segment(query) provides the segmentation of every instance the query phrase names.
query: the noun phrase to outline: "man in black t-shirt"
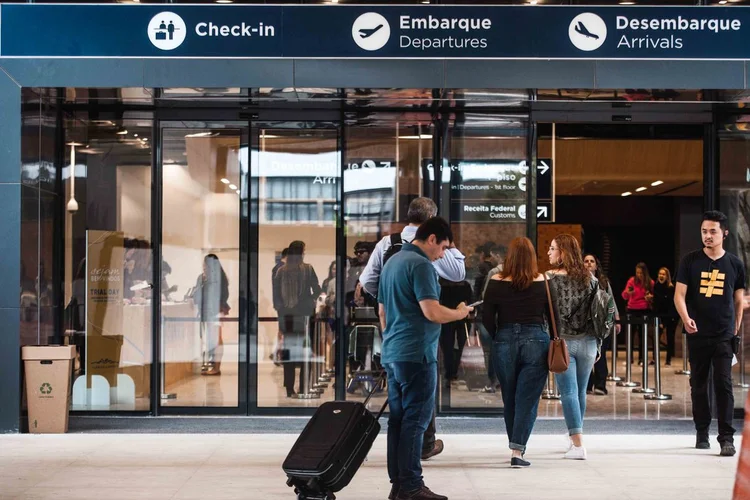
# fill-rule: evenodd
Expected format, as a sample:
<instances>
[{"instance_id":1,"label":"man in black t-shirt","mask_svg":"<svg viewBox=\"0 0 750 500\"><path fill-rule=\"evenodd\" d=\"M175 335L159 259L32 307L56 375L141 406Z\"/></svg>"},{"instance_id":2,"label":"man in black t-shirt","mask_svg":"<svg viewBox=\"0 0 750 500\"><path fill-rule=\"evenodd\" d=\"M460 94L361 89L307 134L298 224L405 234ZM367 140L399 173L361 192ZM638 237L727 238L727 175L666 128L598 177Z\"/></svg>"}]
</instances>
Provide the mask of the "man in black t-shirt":
<instances>
[{"instance_id":1,"label":"man in black t-shirt","mask_svg":"<svg viewBox=\"0 0 750 500\"><path fill-rule=\"evenodd\" d=\"M733 355L733 337L738 334L743 314L742 306L746 279L745 267L739 258L723 249L723 241L728 233L726 216L717 210L704 213L701 228L701 234L704 248L687 254L681 261L676 281L675 304L688 334L688 354L691 367L690 379L693 414L697 434L696 449L710 449L708 434L711 421L711 412L708 392L709 370L713 366L713 380L718 410L719 433L718 437L722 456L732 456L736 453L733 441L735 430L732 424L734 401L731 372Z\"/></svg>"}]
</instances>

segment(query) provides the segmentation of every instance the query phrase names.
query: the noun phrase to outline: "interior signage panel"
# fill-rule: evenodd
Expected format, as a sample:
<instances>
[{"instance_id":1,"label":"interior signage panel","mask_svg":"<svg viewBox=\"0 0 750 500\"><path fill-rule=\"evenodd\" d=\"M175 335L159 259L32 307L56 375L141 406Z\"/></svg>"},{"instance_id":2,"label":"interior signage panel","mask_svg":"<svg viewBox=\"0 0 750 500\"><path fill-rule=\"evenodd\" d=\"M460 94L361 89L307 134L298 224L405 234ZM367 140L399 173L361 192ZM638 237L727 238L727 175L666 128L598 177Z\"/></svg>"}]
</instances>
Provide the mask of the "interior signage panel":
<instances>
[{"instance_id":1,"label":"interior signage panel","mask_svg":"<svg viewBox=\"0 0 750 500\"><path fill-rule=\"evenodd\" d=\"M2 4L0 19L0 57L127 57L152 58L388 58L403 59L440 58L521 59L750 59L750 7L546 6L444 6L274 5Z\"/></svg>"},{"instance_id":2,"label":"interior signage panel","mask_svg":"<svg viewBox=\"0 0 750 500\"><path fill-rule=\"evenodd\" d=\"M481 223L518 222L526 219L526 210L528 169L526 160L476 160L456 159L449 162L446 167L441 167L443 181L450 179L451 221L463 223ZM552 196L552 159L540 157L537 161L537 221L542 222L552 222L554 213L554 202ZM431 169L431 163L427 163L427 170Z\"/></svg>"}]
</instances>

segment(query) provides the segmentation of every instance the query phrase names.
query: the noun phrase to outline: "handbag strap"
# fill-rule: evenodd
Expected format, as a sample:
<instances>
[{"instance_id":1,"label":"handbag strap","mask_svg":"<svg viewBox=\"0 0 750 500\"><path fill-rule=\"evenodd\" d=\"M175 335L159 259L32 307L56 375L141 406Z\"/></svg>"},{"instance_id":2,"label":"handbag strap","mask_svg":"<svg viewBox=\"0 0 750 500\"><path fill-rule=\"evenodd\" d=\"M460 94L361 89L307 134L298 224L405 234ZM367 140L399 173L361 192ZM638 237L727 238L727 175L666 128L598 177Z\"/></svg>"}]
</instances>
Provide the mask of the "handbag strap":
<instances>
[{"instance_id":1,"label":"handbag strap","mask_svg":"<svg viewBox=\"0 0 750 500\"><path fill-rule=\"evenodd\" d=\"M553 339L558 339L559 337L557 329L557 325L554 311L548 279L546 273L544 273L545 286L549 309L550 317L550 321L553 333Z\"/></svg>"}]
</instances>

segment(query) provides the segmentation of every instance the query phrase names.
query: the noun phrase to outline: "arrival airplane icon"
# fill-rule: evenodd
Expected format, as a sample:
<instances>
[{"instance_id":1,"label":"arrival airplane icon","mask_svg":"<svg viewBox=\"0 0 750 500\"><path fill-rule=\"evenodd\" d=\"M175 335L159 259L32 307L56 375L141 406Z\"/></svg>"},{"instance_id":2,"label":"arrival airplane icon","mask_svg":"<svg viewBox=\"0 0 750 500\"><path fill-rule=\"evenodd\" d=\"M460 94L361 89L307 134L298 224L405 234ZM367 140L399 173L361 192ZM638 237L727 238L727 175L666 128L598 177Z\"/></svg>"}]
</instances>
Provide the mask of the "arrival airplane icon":
<instances>
[{"instance_id":1,"label":"arrival airplane icon","mask_svg":"<svg viewBox=\"0 0 750 500\"><path fill-rule=\"evenodd\" d=\"M600 37L597 35L589 31L582 22L579 21L576 26L575 29L576 32L586 37L598 40Z\"/></svg>"},{"instance_id":2,"label":"arrival airplane icon","mask_svg":"<svg viewBox=\"0 0 750 500\"><path fill-rule=\"evenodd\" d=\"M380 24L374 28L370 29L361 29L359 30L359 34L362 39L365 39L370 37L383 28L383 24Z\"/></svg>"}]
</instances>

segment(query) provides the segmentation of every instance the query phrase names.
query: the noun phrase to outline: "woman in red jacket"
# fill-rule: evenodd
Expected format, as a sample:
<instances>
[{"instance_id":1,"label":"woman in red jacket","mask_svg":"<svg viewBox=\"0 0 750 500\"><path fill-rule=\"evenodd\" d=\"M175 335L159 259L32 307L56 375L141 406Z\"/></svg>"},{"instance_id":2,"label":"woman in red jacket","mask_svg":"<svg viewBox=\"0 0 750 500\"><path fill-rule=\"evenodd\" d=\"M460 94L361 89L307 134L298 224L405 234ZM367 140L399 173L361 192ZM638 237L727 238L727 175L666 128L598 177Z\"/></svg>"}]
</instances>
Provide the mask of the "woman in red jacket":
<instances>
[{"instance_id":1,"label":"woman in red jacket","mask_svg":"<svg viewBox=\"0 0 750 500\"><path fill-rule=\"evenodd\" d=\"M648 269L645 263L641 262L636 265L635 275L629 279L622 294L623 299L627 301L627 312L635 319L641 318L647 314L651 307L651 302L653 298L654 282L650 277ZM639 364L642 364L644 348L647 344L647 338L643 335L639 335ZM643 325L633 325L632 329L634 337L643 331ZM630 361L632 364L632 357Z\"/></svg>"}]
</instances>

